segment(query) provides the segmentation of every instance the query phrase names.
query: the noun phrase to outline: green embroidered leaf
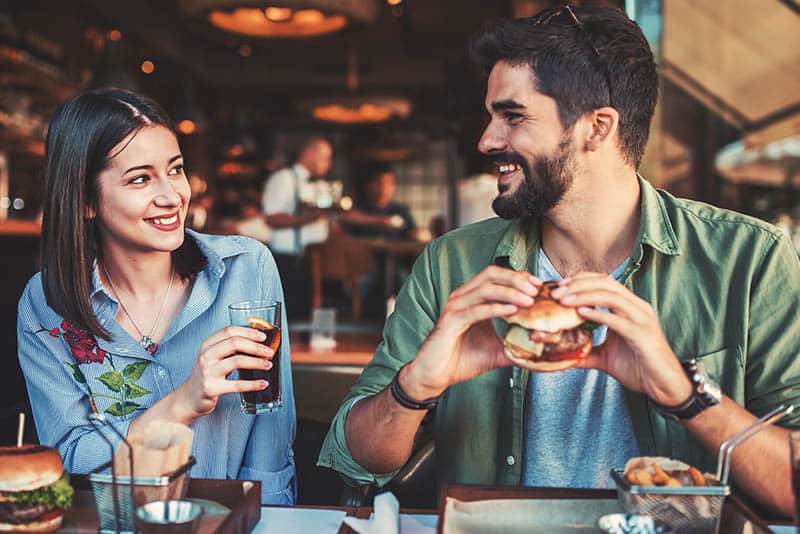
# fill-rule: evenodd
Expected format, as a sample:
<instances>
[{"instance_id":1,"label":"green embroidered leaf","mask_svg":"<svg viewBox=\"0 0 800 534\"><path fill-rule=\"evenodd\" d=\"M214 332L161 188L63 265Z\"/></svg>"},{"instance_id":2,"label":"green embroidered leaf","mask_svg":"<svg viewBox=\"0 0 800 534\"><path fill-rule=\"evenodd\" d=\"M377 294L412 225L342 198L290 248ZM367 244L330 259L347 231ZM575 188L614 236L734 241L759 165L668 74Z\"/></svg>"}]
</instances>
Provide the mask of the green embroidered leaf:
<instances>
[{"instance_id":1,"label":"green embroidered leaf","mask_svg":"<svg viewBox=\"0 0 800 534\"><path fill-rule=\"evenodd\" d=\"M111 390L115 392L120 392L124 383L123 374L117 371L109 371L97 377L97 379L107 386Z\"/></svg>"},{"instance_id":2,"label":"green embroidered leaf","mask_svg":"<svg viewBox=\"0 0 800 534\"><path fill-rule=\"evenodd\" d=\"M124 403L117 402L108 407L105 411L107 413L114 416L120 417L129 415L133 413L138 409L140 405L136 403L127 401Z\"/></svg>"},{"instance_id":3,"label":"green embroidered leaf","mask_svg":"<svg viewBox=\"0 0 800 534\"><path fill-rule=\"evenodd\" d=\"M136 398L146 396L152 392L137 384L125 384L124 388L125 392L125 396L128 398Z\"/></svg>"},{"instance_id":4,"label":"green embroidered leaf","mask_svg":"<svg viewBox=\"0 0 800 534\"><path fill-rule=\"evenodd\" d=\"M69 368L74 379L80 383L85 384L87 383L86 379L78 365L75 365L69 362L64 361L63 363Z\"/></svg>"},{"instance_id":5,"label":"green embroidered leaf","mask_svg":"<svg viewBox=\"0 0 800 534\"><path fill-rule=\"evenodd\" d=\"M135 382L139 380L143 374L145 369L153 362L143 361L141 362L132 363L128 365L123 369L123 373L126 381Z\"/></svg>"}]
</instances>

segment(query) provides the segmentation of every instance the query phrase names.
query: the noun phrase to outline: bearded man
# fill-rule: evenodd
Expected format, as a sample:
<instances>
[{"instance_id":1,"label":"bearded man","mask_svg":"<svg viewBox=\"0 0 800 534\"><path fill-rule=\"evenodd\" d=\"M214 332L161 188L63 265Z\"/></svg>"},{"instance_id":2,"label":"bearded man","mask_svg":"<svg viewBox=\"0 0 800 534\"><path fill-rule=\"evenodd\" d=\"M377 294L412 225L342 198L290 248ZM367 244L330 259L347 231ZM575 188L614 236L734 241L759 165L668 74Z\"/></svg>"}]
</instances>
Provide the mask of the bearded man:
<instances>
[{"instance_id":1,"label":"bearded man","mask_svg":"<svg viewBox=\"0 0 800 534\"><path fill-rule=\"evenodd\" d=\"M500 217L455 230L427 246L402 290L375 355L337 413L318 462L339 471L351 485L386 485L409 457L426 413L432 421L439 483L584 487L610 487L609 468L623 466L633 455L667 456L713 471L719 444L780 404L800 402L800 267L796 253L779 230L758 220L658 191L637 174L657 97L657 75L652 53L638 26L618 9L565 7L493 26L473 38L473 56L489 71L485 103L490 119L477 147L496 162L499 194L492 206ZM501 343L506 318L533 303L544 280L560 281L548 295L597 325L592 352L571 370L536 374L512 364ZM736 487L769 509L790 516L792 499L787 429L800 426L796 415L756 435L734 453L732 473ZM689 361L697 360L705 373L695 372ZM710 383L717 383L723 393L714 395Z\"/></svg>"}]
</instances>

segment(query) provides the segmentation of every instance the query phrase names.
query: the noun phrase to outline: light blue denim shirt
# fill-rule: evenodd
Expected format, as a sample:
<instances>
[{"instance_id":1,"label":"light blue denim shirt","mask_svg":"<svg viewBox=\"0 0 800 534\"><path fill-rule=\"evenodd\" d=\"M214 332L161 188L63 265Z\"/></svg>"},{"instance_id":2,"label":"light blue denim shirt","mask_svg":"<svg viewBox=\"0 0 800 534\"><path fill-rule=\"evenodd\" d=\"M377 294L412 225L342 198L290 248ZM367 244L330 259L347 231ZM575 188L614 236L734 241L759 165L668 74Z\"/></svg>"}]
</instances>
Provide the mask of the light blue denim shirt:
<instances>
[{"instance_id":1,"label":"light blue denim shirt","mask_svg":"<svg viewBox=\"0 0 800 534\"><path fill-rule=\"evenodd\" d=\"M92 304L99 321L111 333L112 341L97 339L68 325L46 304L40 272L30 280L19 302L17 330L20 362L25 378L40 441L59 450L67 470L73 473L88 473L109 460L111 456L109 447L87 419L92 405L125 435L135 416L181 385L191 373L201 344L208 336L229 324L227 305L233 302L254 299L284 299L276 265L268 249L254 240L238 236L210 236L187 231L187 239L194 239L207 259L207 266L197 275L187 304L174 321L155 354L147 353L115 320L119 304L101 283L96 265L93 274ZM262 481L262 504L293 504L296 497L295 468L292 447L296 427L293 390L291 376L289 336L285 334L281 349L281 376L283 388L283 409L270 414L254 416L242 413L238 393L221 396L214 412L196 420L190 425L194 432L192 453L198 461L189 474L196 478L241 479ZM115 443L119 440L107 429L105 434ZM286 325L285 311L281 323Z\"/></svg>"}]
</instances>

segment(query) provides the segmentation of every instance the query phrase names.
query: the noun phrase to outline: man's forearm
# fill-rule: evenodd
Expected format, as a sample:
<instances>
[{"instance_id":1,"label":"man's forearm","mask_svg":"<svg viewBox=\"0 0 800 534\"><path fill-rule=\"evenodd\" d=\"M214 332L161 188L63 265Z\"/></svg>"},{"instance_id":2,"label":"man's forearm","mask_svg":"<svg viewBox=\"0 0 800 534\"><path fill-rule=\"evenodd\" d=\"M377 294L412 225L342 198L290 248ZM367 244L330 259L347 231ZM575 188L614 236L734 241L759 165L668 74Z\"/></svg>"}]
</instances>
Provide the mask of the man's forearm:
<instances>
[{"instance_id":1,"label":"man's forearm","mask_svg":"<svg viewBox=\"0 0 800 534\"><path fill-rule=\"evenodd\" d=\"M353 406L348 415L345 424L345 432L347 445L354 460L367 470L375 474L391 472L404 465L411 453L415 435L427 411L421 410L410 410L399 405L394 399L388 387L381 392L360 401Z\"/></svg>"},{"instance_id":2,"label":"man's forearm","mask_svg":"<svg viewBox=\"0 0 800 534\"><path fill-rule=\"evenodd\" d=\"M783 515L791 516L793 503L788 438L789 431L773 425L753 437L735 449L732 459L731 472L733 480L750 496L766 507ZM709 409L685 423L686 428L695 435L710 452L716 454L721 444L733 435L754 422L758 419L728 397L723 396L721 403Z\"/></svg>"}]
</instances>

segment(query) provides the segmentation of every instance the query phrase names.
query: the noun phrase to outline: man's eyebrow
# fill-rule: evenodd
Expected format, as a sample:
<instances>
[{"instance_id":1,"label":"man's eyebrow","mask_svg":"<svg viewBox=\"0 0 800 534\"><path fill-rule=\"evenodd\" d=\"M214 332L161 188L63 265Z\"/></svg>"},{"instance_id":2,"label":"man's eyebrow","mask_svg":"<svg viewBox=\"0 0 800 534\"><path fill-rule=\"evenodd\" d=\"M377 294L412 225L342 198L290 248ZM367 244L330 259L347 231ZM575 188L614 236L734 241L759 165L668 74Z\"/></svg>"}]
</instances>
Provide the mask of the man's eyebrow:
<instances>
[{"instance_id":1,"label":"man's eyebrow","mask_svg":"<svg viewBox=\"0 0 800 534\"><path fill-rule=\"evenodd\" d=\"M492 102L491 106L492 110L496 112L500 111L515 110L523 109L526 107L524 105L512 99L506 99Z\"/></svg>"}]
</instances>

